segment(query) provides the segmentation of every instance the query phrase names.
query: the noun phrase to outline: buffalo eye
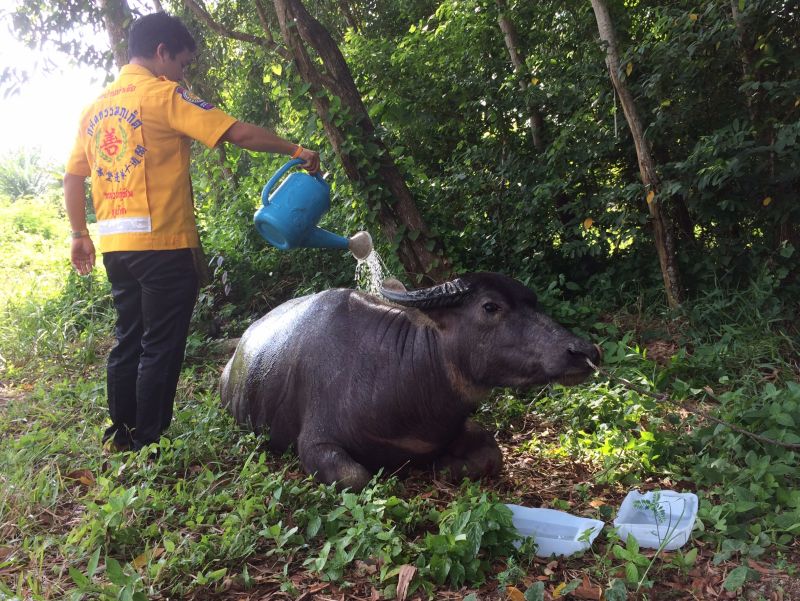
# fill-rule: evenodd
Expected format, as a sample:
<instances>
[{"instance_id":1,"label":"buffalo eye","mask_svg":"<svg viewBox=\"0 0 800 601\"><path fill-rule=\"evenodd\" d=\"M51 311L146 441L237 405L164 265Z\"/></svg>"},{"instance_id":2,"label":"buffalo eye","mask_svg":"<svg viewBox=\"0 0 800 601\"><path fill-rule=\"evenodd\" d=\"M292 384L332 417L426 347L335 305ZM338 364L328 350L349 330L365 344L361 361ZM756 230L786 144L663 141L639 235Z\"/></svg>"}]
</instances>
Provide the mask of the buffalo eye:
<instances>
[{"instance_id":1,"label":"buffalo eye","mask_svg":"<svg viewBox=\"0 0 800 601\"><path fill-rule=\"evenodd\" d=\"M483 307L484 311L489 314L493 314L498 311L500 310L500 306L493 302L488 302L483 305Z\"/></svg>"}]
</instances>

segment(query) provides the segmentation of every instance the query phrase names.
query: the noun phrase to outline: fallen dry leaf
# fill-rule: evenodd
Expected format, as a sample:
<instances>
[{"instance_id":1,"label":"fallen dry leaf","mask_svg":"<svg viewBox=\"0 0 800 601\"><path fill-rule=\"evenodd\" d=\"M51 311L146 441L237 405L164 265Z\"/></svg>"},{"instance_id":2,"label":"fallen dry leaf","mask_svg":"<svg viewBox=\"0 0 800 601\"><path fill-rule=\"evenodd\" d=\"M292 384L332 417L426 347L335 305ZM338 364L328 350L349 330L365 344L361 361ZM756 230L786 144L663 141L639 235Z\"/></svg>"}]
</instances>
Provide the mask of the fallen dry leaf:
<instances>
[{"instance_id":1,"label":"fallen dry leaf","mask_svg":"<svg viewBox=\"0 0 800 601\"><path fill-rule=\"evenodd\" d=\"M580 599L585 599L593 601L600 601L602 598L602 588L598 585L594 585L589 581L588 577L584 575L581 584L573 591L572 595Z\"/></svg>"},{"instance_id":2,"label":"fallen dry leaf","mask_svg":"<svg viewBox=\"0 0 800 601\"><path fill-rule=\"evenodd\" d=\"M748 563L751 568L755 570L764 575L782 574L780 570L768 568L751 559L748 559Z\"/></svg>"},{"instance_id":3,"label":"fallen dry leaf","mask_svg":"<svg viewBox=\"0 0 800 601\"><path fill-rule=\"evenodd\" d=\"M65 478L71 480L76 480L82 484L86 486L91 486L95 483L95 479L91 471L86 469L79 470L75 470L67 474L66 474Z\"/></svg>"},{"instance_id":4,"label":"fallen dry leaf","mask_svg":"<svg viewBox=\"0 0 800 601\"><path fill-rule=\"evenodd\" d=\"M151 559L156 559L161 556L164 552L164 548L157 547L151 551L146 550L141 554L134 559L131 563L135 569L139 569L146 565Z\"/></svg>"},{"instance_id":5,"label":"fallen dry leaf","mask_svg":"<svg viewBox=\"0 0 800 601\"><path fill-rule=\"evenodd\" d=\"M506 590L508 601L525 601L524 594L520 590L513 586L507 586Z\"/></svg>"},{"instance_id":6,"label":"fallen dry leaf","mask_svg":"<svg viewBox=\"0 0 800 601\"><path fill-rule=\"evenodd\" d=\"M307 592L313 594L314 594L323 590L329 587L331 583L319 583L321 584L314 585L310 587L309 588Z\"/></svg>"},{"instance_id":7,"label":"fallen dry leaf","mask_svg":"<svg viewBox=\"0 0 800 601\"><path fill-rule=\"evenodd\" d=\"M400 567L396 592L397 598L401 601L405 600L408 592L408 588L418 568L407 564L405 564Z\"/></svg>"},{"instance_id":8,"label":"fallen dry leaf","mask_svg":"<svg viewBox=\"0 0 800 601\"><path fill-rule=\"evenodd\" d=\"M377 570L377 566L373 563L368 563L360 560L356 560L354 564L354 570L356 577L362 578L367 575L375 574Z\"/></svg>"}]
</instances>

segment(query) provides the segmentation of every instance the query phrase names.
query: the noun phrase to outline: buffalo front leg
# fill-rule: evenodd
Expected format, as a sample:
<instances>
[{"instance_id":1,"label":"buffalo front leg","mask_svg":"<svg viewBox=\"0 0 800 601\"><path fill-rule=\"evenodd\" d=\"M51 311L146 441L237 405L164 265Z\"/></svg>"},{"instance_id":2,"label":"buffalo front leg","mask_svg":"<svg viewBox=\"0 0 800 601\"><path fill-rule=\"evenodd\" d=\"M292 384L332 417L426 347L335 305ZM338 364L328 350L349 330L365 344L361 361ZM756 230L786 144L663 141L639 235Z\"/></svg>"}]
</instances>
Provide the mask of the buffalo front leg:
<instances>
[{"instance_id":1,"label":"buffalo front leg","mask_svg":"<svg viewBox=\"0 0 800 601\"><path fill-rule=\"evenodd\" d=\"M298 444L298 454L304 469L318 480L326 484L335 484L339 490L347 488L355 492L362 490L369 482L372 474L363 466L354 460L343 447L328 442L312 442L300 440Z\"/></svg>"},{"instance_id":2,"label":"buffalo front leg","mask_svg":"<svg viewBox=\"0 0 800 601\"><path fill-rule=\"evenodd\" d=\"M461 434L452 441L445 451L443 455L436 460L435 465L436 470L447 471L453 479L459 480L464 477L471 479L477 479L488 476L495 476L501 472L503 461L502 454L493 436L473 421L468 419Z\"/></svg>"}]
</instances>

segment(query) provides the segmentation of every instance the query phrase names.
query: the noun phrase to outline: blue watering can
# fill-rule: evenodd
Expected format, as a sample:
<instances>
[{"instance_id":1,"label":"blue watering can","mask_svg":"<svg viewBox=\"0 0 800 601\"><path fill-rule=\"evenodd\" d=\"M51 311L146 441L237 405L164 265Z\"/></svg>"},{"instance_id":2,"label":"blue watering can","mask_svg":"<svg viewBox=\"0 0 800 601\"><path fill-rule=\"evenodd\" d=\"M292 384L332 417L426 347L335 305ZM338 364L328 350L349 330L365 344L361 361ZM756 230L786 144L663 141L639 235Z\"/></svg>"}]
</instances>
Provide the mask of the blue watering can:
<instances>
[{"instance_id":1,"label":"blue watering can","mask_svg":"<svg viewBox=\"0 0 800 601\"><path fill-rule=\"evenodd\" d=\"M271 195L270 192L280 178L291 168L303 163L303 159L293 159L285 164L271 177L262 190L262 207L254 214L254 223L259 234L272 245L281 250L303 247L342 249L349 249L358 259L364 259L372 249L372 240L367 232L359 232L349 239L332 233L316 226L321 217L330 207L330 188L318 171L315 175L297 171L290 174Z\"/></svg>"}]
</instances>

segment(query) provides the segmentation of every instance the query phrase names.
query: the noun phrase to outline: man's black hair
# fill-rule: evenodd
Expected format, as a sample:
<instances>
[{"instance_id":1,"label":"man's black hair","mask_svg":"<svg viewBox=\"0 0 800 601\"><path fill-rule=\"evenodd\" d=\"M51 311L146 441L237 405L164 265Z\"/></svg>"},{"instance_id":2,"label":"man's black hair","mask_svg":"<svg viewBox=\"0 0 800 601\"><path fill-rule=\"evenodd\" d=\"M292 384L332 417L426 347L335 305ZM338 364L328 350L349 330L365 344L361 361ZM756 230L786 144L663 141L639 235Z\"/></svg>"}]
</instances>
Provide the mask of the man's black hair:
<instances>
[{"instance_id":1,"label":"man's black hair","mask_svg":"<svg viewBox=\"0 0 800 601\"><path fill-rule=\"evenodd\" d=\"M180 19L163 12L158 12L141 17L132 23L129 30L128 51L129 59L134 57L147 58L153 57L159 44L165 44L172 58L183 50L188 50L192 52L196 51L196 42L189 31Z\"/></svg>"}]
</instances>

